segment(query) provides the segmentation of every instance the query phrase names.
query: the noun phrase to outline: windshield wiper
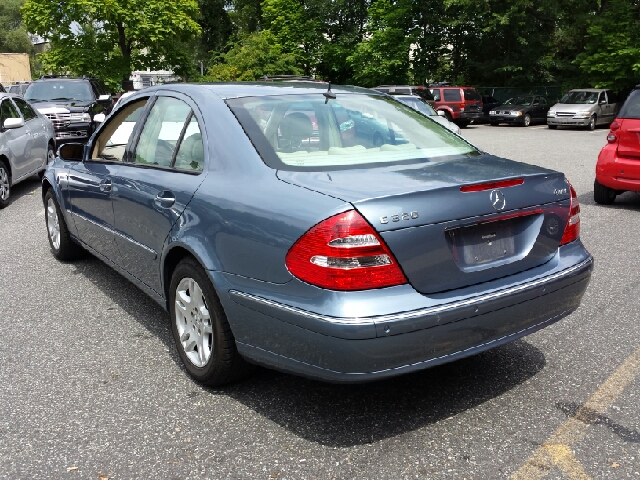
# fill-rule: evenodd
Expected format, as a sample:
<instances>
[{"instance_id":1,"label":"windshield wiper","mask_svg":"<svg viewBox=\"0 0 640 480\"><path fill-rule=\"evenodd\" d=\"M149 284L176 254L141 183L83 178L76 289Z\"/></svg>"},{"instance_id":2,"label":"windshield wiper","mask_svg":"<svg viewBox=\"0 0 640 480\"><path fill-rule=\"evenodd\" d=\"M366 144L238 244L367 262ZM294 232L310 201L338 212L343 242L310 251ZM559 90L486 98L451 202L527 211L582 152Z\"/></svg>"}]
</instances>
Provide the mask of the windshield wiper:
<instances>
[{"instance_id":1,"label":"windshield wiper","mask_svg":"<svg viewBox=\"0 0 640 480\"><path fill-rule=\"evenodd\" d=\"M75 100L74 98L64 97L58 97L60 98L55 98L51 99L51 101L62 100Z\"/></svg>"}]
</instances>

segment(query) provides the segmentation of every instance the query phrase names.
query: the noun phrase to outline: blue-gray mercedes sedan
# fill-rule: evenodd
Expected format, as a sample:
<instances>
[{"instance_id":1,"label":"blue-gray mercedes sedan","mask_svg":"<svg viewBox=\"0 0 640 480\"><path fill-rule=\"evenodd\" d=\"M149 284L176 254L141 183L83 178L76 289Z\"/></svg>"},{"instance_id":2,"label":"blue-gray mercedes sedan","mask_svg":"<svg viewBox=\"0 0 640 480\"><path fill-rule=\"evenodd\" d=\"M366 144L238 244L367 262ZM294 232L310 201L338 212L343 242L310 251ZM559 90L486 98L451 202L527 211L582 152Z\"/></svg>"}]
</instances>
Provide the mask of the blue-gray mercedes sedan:
<instances>
[{"instance_id":1,"label":"blue-gray mercedes sedan","mask_svg":"<svg viewBox=\"0 0 640 480\"><path fill-rule=\"evenodd\" d=\"M579 240L580 216L576 192L562 173L489 155L427 117L385 95L364 89L309 83L176 85L147 88L122 101L85 144L64 144L44 177L42 189L50 249L59 260L71 260L82 250L89 251L125 276L169 311L176 346L189 374L206 385L220 385L246 376L253 363L336 383L367 381L415 371L487 350L544 328L576 310L588 284L594 262Z\"/></svg>"}]
</instances>

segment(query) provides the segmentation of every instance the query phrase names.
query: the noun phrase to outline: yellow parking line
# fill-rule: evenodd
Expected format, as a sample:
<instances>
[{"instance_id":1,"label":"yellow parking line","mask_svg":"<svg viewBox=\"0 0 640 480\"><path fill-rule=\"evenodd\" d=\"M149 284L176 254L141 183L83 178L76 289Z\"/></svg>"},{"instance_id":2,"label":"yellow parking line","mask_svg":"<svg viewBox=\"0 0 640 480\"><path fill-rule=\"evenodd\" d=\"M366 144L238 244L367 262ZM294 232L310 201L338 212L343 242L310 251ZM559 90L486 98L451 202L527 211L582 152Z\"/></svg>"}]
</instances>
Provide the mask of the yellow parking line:
<instances>
[{"instance_id":1,"label":"yellow parking line","mask_svg":"<svg viewBox=\"0 0 640 480\"><path fill-rule=\"evenodd\" d=\"M540 447L533 454L518 471L511 476L512 480L525 480L544 479L553 467L558 467L570 480L589 480L590 478L572 453L571 446L581 440L586 433L588 428L617 398L628 385L640 372L640 347L614 372L578 410L574 416L569 419Z\"/></svg>"}]
</instances>

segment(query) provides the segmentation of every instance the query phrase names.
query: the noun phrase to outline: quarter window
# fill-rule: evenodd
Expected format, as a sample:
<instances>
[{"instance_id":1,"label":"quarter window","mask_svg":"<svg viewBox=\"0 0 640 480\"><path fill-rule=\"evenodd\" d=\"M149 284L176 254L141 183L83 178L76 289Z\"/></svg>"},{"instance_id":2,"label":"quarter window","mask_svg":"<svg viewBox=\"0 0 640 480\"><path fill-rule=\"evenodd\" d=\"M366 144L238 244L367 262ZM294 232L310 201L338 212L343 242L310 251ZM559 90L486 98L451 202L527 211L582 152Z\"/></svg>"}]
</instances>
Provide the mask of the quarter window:
<instances>
[{"instance_id":1,"label":"quarter window","mask_svg":"<svg viewBox=\"0 0 640 480\"><path fill-rule=\"evenodd\" d=\"M174 166L176 169L199 172L203 171L204 161L204 150L201 132L196 118L192 115L188 124L177 152Z\"/></svg>"},{"instance_id":2,"label":"quarter window","mask_svg":"<svg viewBox=\"0 0 640 480\"><path fill-rule=\"evenodd\" d=\"M190 107L182 101L171 97L159 97L152 108L148 116L136 148L134 162L142 164L170 167L174 158L174 153L181 137L185 124L191 113Z\"/></svg>"},{"instance_id":3,"label":"quarter window","mask_svg":"<svg viewBox=\"0 0 640 480\"><path fill-rule=\"evenodd\" d=\"M148 99L144 99L127 105L119 111L117 115L108 122L98 136L92 152L92 158L113 161L123 161L126 149L129 142L135 126L141 115Z\"/></svg>"}]
</instances>

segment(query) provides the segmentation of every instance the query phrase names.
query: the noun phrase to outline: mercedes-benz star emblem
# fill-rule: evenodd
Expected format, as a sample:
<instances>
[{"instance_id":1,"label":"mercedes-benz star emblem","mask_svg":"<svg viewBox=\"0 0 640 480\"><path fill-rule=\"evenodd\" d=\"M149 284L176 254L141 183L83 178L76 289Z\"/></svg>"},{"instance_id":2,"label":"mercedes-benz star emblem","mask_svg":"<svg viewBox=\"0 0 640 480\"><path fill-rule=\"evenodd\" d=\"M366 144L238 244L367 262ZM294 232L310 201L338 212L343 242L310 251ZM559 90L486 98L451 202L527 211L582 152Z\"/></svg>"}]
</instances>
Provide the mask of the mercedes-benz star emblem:
<instances>
[{"instance_id":1,"label":"mercedes-benz star emblem","mask_svg":"<svg viewBox=\"0 0 640 480\"><path fill-rule=\"evenodd\" d=\"M495 210L499 211L503 210L506 206L506 200L504 194L499 190L492 190L490 194L490 201L492 206Z\"/></svg>"}]
</instances>

